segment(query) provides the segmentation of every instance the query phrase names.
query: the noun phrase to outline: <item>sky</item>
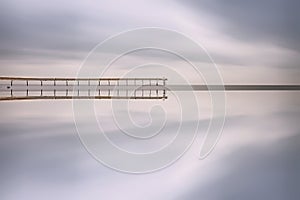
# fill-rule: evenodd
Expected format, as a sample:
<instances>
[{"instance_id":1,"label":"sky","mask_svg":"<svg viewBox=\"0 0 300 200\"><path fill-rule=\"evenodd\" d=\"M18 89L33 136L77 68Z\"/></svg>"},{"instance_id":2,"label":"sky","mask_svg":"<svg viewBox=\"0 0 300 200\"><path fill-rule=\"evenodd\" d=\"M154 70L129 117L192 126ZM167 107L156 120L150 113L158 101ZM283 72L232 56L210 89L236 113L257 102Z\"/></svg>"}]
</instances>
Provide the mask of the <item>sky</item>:
<instances>
[{"instance_id":1,"label":"sky","mask_svg":"<svg viewBox=\"0 0 300 200\"><path fill-rule=\"evenodd\" d=\"M199 159L199 153L213 112L211 97L206 93L193 93L189 95L180 93L170 94L167 101L130 101L127 107L120 102L100 101L94 102L94 116L84 112L74 121L74 102L65 100L43 101L0 102L0 189L1 199L187 199L205 199L209 200L224 199L299 199L300 170L299 149L300 151L299 100L300 94L296 92L227 92L226 97L226 118L221 137L213 151L204 159ZM90 62L88 55L100 43L121 32L152 27L170 30L185 36L204 47L215 63L225 84L300 84L300 25L299 2L295 0L253 0L239 1L235 0L139 1L70 1L2 0L0 8L0 76L65 77L75 77L84 66L100 71L104 69L97 59L113 56L122 48L135 46L139 38L122 40L122 45L102 49L94 54L96 63ZM129 151L147 152L163 147L174 135L179 122L188 138L196 122L200 124L194 142L181 158L167 167L154 172L139 175L114 170L97 161L86 149L77 133L78 124L82 124L86 130L84 134L93 134L91 118L96 116L98 122L112 141ZM190 83L196 84L204 81L188 65L177 57L166 52L149 50L133 52L112 64L106 75L116 77L125 75L168 77L171 84L182 79ZM206 54L193 51L182 40L161 34L157 36L148 35L157 39L157 44L164 44L170 47L180 47L180 51L188 56L191 61L204 68L203 74L210 74L211 69L206 69L209 60ZM160 126L166 121L162 136L148 141L127 140L114 120L125 121L130 118L134 123L130 124L124 123L122 129L143 135ZM130 162L122 157L121 162ZM108 150L106 155L114 157ZM193 111L197 111L197 115L192 115ZM96 141L97 146L102 141Z\"/></svg>"}]
</instances>

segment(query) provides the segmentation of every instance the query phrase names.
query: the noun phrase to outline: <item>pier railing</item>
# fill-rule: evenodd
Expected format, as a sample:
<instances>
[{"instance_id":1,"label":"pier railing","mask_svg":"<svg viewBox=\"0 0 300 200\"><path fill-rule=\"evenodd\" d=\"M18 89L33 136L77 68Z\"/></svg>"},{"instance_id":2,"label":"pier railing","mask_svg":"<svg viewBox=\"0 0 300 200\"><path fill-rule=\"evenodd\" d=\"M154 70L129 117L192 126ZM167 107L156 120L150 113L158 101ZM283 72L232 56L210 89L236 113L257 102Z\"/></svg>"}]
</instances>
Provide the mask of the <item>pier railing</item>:
<instances>
[{"instance_id":1,"label":"pier railing","mask_svg":"<svg viewBox=\"0 0 300 200\"><path fill-rule=\"evenodd\" d=\"M9 77L0 77L0 100L15 100L38 99L167 99L165 86L167 79L163 78L31 78Z\"/></svg>"}]
</instances>

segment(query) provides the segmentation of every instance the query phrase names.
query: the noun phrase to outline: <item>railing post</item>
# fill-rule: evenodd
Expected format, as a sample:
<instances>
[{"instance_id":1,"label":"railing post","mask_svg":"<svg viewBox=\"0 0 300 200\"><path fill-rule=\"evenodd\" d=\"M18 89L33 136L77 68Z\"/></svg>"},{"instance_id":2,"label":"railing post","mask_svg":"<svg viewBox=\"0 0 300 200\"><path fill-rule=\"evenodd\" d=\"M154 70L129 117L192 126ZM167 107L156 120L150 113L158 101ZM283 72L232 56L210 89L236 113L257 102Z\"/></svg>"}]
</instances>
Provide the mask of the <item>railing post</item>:
<instances>
[{"instance_id":1,"label":"railing post","mask_svg":"<svg viewBox=\"0 0 300 200\"><path fill-rule=\"evenodd\" d=\"M126 96L128 99L128 87L126 87ZM126 86L128 86L128 79L126 79Z\"/></svg>"},{"instance_id":2,"label":"railing post","mask_svg":"<svg viewBox=\"0 0 300 200\"><path fill-rule=\"evenodd\" d=\"M151 97L151 88L150 86L149 97ZM149 81L149 85L151 86L151 78Z\"/></svg>"},{"instance_id":3,"label":"railing post","mask_svg":"<svg viewBox=\"0 0 300 200\"><path fill-rule=\"evenodd\" d=\"M166 89L165 91L166 81L167 80L164 76L163 78L163 84L164 88L163 93L163 100L167 99L166 98Z\"/></svg>"},{"instance_id":4,"label":"railing post","mask_svg":"<svg viewBox=\"0 0 300 200\"><path fill-rule=\"evenodd\" d=\"M28 80L26 80L26 84L27 86L26 91L26 95L28 98L28 92L29 94L28 89L28 84L29 86Z\"/></svg>"},{"instance_id":5,"label":"railing post","mask_svg":"<svg viewBox=\"0 0 300 200\"><path fill-rule=\"evenodd\" d=\"M41 85L40 96L43 96L43 92L42 89L43 83L41 79L40 81Z\"/></svg>"},{"instance_id":6,"label":"railing post","mask_svg":"<svg viewBox=\"0 0 300 200\"><path fill-rule=\"evenodd\" d=\"M134 94L134 98L136 98L136 89L137 91L136 85L137 87L136 83L136 79L134 79L134 87L135 85Z\"/></svg>"},{"instance_id":7,"label":"railing post","mask_svg":"<svg viewBox=\"0 0 300 200\"><path fill-rule=\"evenodd\" d=\"M100 80L98 81L99 91L99 95L97 96L101 96L100 89Z\"/></svg>"},{"instance_id":8,"label":"railing post","mask_svg":"<svg viewBox=\"0 0 300 200\"><path fill-rule=\"evenodd\" d=\"M118 88L117 93L118 98L119 96L119 80L117 80L117 86Z\"/></svg>"},{"instance_id":9,"label":"railing post","mask_svg":"<svg viewBox=\"0 0 300 200\"><path fill-rule=\"evenodd\" d=\"M66 96L68 96L68 80L66 80Z\"/></svg>"},{"instance_id":10,"label":"railing post","mask_svg":"<svg viewBox=\"0 0 300 200\"><path fill-rule=\"evenodd\" d=\"M88 81L88 88L89 86L88 93L89 98L90 96L90 78Z\"/></svg>"},{"instance_id":11,"label":"railing post","mask_svg":"<svg viewBox=\"0 0 300 200\"><path fill-rule=\"evenodd\" d=\"M110 88L108 90L108 96L110 96ZM110 80L108 80L108 85L110 86Z\"/></svg>"},{"instance_id":12,"label":"railing post","mask_svg":"<svg viewBox=\"0 0 300 200\"><path fill-rule=\"evenodd\" d=\"M141 85L142 89L142 97L144 97L144 89L143 91L144 80L142 80L142 87Z\"/></svg>"},{"instance_id":13,"label":"railing post","mask_svg":"<svg viewBox=\"0 0 300 200\"><path fill-rule=\"evenodd\" d=\"M11 80L10 90L11 88L10 93L11 91L11 98L13 96L13 92L12 88L13 84L13 80Z\"/></svg>"},{"instance_id":14,"label":"railing post","mask_svg":"<svg viewBox=\"0 0 300 200\"><path fill-rule=\"evenodd\" d=\"M54 79L54 99L56 96L56 79Z\"/></svg>"},{"instance_id":15,"label":"railing post","mask_svg":"<svg viewBox=\"0 0 300 200\"><path fill-rule=\"evenodd\" d=\"M158 88L158 79L156 79L156 85ZM158 89L156 89L156 95L158 98Z\"/></svg>"}]
</instances>

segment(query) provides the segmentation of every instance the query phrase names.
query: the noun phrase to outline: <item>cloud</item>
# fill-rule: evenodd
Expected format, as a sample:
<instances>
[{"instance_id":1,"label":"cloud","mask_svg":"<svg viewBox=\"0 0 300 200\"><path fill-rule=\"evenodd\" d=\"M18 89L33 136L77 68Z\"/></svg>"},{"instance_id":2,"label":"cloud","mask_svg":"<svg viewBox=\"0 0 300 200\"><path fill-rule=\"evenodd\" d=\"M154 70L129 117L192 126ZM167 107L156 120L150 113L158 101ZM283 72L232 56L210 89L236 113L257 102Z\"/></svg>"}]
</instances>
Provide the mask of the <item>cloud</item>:
<instances>
[{"instance_id":1,"label":"cloud","mask_svg":"<svg viewBox=\"0 0 300 200\"><path fill-rule=\"evenodd\" d=\"M202 12L207 13L216 20L215 27L225 34L244 41L252 42L276 44L283 47L300 51L300 27L299 23L300 19L300 15L298 11L300 4L298 0L250 0L243 1L233 0L226 1L218 0L204 0L200 1L192 0L180 1L181 3L186 5L193 9L195 13L200 13Z\"/></svg>"}]
</instances>

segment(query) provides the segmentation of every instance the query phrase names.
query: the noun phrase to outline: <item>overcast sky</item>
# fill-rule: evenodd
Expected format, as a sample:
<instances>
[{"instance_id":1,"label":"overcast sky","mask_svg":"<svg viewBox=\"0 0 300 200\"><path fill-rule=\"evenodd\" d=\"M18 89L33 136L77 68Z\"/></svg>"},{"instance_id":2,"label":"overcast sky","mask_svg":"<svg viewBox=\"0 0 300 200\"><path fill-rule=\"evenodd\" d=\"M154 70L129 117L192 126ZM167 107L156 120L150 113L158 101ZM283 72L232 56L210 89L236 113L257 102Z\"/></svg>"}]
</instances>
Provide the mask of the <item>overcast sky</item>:
<instances>
[{"instance_id":1,"label":"overcast sky","mask_svg":"<svg viewBox=\"0 0 300 200\"><path fill-rule=\"evenodd\" d=\"M85 150L78 137L73 119L72 101L0 102L0 192L3 199L196 199L214 200L219 199L299 199L300 169L299 153L300 149L299 102L299 93L285 92L279 93L273 92L261 93L246 93L227 93L226 122L220 141L211 155L202 161L197 158L205 131L200 127L196 140L189 151L177 162L169 167L154 173L138 175L117 172L106 167L98 162ZM0 76L72 77L76 75L84 59L95 46L109 37L123 31L144 27L157 27L173 30L186 35L205 47L216 63L225 83L268 84L300 84L300 14L298 10L300 3L296 0L228 0L146 1L142 0L124 1L83 1L53 0L49 1L27 0L2 0L0 8ZM198 81L193 73L188 70L180 60L163 52L146 51L135 53L116 64L110 75L119 76L141 63L164 63L194 83ZM166 128L169 135L177 121L176 101L171 99L164 102L138 102L131 105L133 116L142 124L149 123L149 110L152 106L161 105L167 111L169 123ZM209 95L205 94L198 94L200 118L191 118L183 120L183 126L189 127L192 122L200 120L200 125L207 126L211 112ZM118 133L110 119L112 114L108 102L97 102L97 116L105 125L110 136ZM196 63L201 64L203 55L186 51ZM152 66L155 75L162 76L169 73L159 66ZM180 44L180 40L170 39L160 43ZM121 140L120 144L132 148L132 143ZM150 120L153 126L160 124L159 120ZM141 75L152 74L145 68ZM82 120L89 125L87 116L82 116ZM112 53L110 48L101 53ZM126 112L121 109L120 116Z\"/></svg>"}]
</instances>

